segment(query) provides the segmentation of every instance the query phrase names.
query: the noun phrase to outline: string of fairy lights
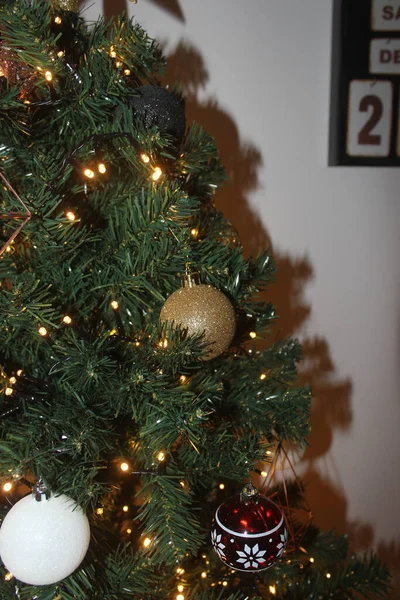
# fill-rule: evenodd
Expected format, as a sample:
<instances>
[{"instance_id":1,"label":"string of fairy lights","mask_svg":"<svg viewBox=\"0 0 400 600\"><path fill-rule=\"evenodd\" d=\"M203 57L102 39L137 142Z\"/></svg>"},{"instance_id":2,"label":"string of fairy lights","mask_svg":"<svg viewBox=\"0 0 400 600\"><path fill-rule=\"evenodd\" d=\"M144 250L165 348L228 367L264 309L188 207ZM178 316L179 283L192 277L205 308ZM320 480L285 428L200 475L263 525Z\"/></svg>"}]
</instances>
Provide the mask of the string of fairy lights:
<instances>
[{"instance_id":1,"label":"string of fairy lights","mask_svg":"<svg viewBox=\"0 0 400 600\"><path fill-rule=\"evenodd\" d=\"M174 600L185 598L184 592L187 588L187 583L184 578L185 570L183 567L178 567L176 571L177 580L177 593ZM157 475L157 472L148 471L142 472L134 471L127 460L123 460L118 464L121 472L130 474ZM144 550L150 550L155 541L150 535L143 533L141 537L141 544ZM207 580L210 575L210 562L206 554L202 554L202 558L205 562L205 568L200 574L200 580ZM229 574L234 575L235 570L229 570L226 576L228 578L215 581L211 581L209 586L214 587L218 585L225 587L229 587ZM163 451L159 451L156 456L156 459L160 464L167 460L167 454ZM8 480L3 486L3 491L7 494L11 492L14 484ZM277 595L278 583L269 585L269 591L272 596ZM97 516L101 517L104 513L103 507L99 507L96 511ZM126 514L129 510L129 506L125 503L121 509ZM263 478L268 475L268 471L257 471ZM225 485L222 481L217 487L222 491L225 489ZM266 450L266 458L270 459L272 454L271 450ZM16 381L16 377L10 377L9 382L12 386ZM12 578L12 574L8 573L4 576L8 582ZM311 556L308 560L310 565L315 564L315 559ZM125 532L129 535L132 534L132 527L128 527ZM183 487L188 484L182 479L179 484ZM331 573L327 572L325 575L327 579L331 579ZM180 377L181 383L186 383L187 379ZM20 369L17 373L18 377L22 376L22 372ZM287 563L290 564L291 560L287 558Z\"/></svg>"},{"instance_id":2,"label":"string of fairy lights","mask_svg":"<svg viewBox=\"0 0 400 600\"><path fill-rule=\"evenodd\" d=\"M72 163L77 152L86 144L92 143L96 146L106 141L119 137L126 137L136 149L143 164L149 167L148 178L155 184L162 181L165 174L160 166L155 164L151 156L141 150L137 141L127 132L91 136L75 147L64 160L62 165L57 175L48 185L49 189L54 189L56 183L62 177L67 166ZM101 160L95 163L78 167L82 175L89 181L93 181L97 178L107 174L108 168L106 163ZM185 568L179 565L176 569L177 584L174 600L186 600L185 594L188 590L188 585L185 579ZM131 76L131 70L124 65L124 58L116 45L112 44L107 51L109 55L115 62L115 67L126 77ZM18 397L18 392L16 388L18 381L23 375L23 369L18 369L15 374L9 377L2 391L7 398ZM117 299L112 299L109 304L114 313L117 327L110 330L109 335L117 335L124 336L122 321L119 312L120 307ZM127 460L122 460L119 465L120 472L127 474L158 476L158 471L134 471ZM68 208L64 213L67 225L79 224L80 218L76 209ZM38 324L37 329L39 336L52 345L53 341L48 325ZM12 479L8 478L2 485L3 492L7 495L12 492L17 480L26 482L25 478L18 477ZM200 556L204 561L204 568L200 573L200 580L207 580L210 575L210 561L206 553ZM47 83L51 84L53 80L53 71L37 66L35 72L38 76L43 76ZM211 587L221 586L223 588L229 587L229 574L235 575L235 570L228 569L227 578L210 582ZM144 550L150 549L155 542L151 535L145 533L141 534L141 544ZM167 459L167 454L163 449L156 453L156 459L158 463L164 463ZM61 320L65 326L74 326L73 319L69 314L64 314ZM190 382L188 376L182 374L177 377L181 385L186 385ZM278 586L276 582L268 587L271 596L275 596L278 592ZM199 235L198 227L191 227L190 232L193 239L197 240ZM157 345L160 349L168 348L168 340L162 338ZM5 252L11 252L15 243L15 237L5 247ZM256 473L265 479L268 477L268 471L255 469ZM104 509L101 505L94 511L99 518L104 515ZM53 20L56 25L62 25L62 16L56 15ZM249 338L254 342L257 337L256 331L249 331ZM259 376L259 380L263 381L267 379L268 373L262 372ZM55 55L61 60L65 57L65 52L61 50ZM14 576L9 572L4 575L5 581L10 581ZM121 510L125 513L129 513L129 505L124 504ZM225 484L221 481L217 487L222 492L225 488ZM137 347L141 345L141 339L136 339L132 342ZM314 565L316 560L312 557L308 557L309 565ZM266 460L270 459L272 454L269 449L266 453ZM132 528L127 526L126 531L128 535L132 535ZM182 479L179 483L183 488L188 484ZM326 571L325 576L329 580L332 574ZM32 103L26 98L22 101L28 105ZM0 64L0 76L4 73ZM249 354L254 351L250 347ZM291 559L286 559L289 564Z\"/></svg>"},{"instance_id":3,"label":"string of fairy lights","mask_svg":"<svg viewBox=\"0 0 400 600\"><path fill-rule=\"evenodd\" d=\"M106 52L111 59L113 59L119 78L122 74L128 79L131 75L131 69L125 65L125 58L121 49L117 44L112 43L108 46L96 49L99 52ZM52 71L37 64L29 77L32 79L42 76L47 83L52 84L54 75ZM69 71L73 74L75 79L82 85L82 81L75 69L65 59L65 53L62 49L54 54L50 51L50 57L52 62L56 61L55 55L59 59L64 61ZM45 104L41 101L33 102L23 96L25 95L22 91L21 97L26 105L39 106ZM64 23L61 15L55 15L52 22L61 29ZM0 64L0 77L5 77L7 73L5 66ZM5 45L1 50L11 52L11 48L9 48ZM51 88L52 95L54 96L54 88ZM51 101L53 104L55 100L53 97Z\"/></svg>"},{"instance_id":4,"label":"string of fairy lights","mask_svg":"<svg viewBox=\"0 0 400 600\"><path fill-rule=\"evenodd\" d=\"M177 586L177 594L174 596L175 600L186 600L185 593L188 588L188 584L184 577L185 569L180 566L176 568ZM157 471L134 471L127 460L122 460L119 464L119 469L125 474L158 475ZM222 586L224 588L229 586L229 575L235 575L235 570L227 569L227 573L225 578L210 582L210 587ZM200 575L200 580L207 580L210 576L211 571L210 566L210 561L205 553L200 556L204 561L205 566ZM156 541L153 537L148 534L144 533L141 536L141 544L144 550L149 550ZM7 481L3 484L3 490L7 495L11 492L14 486L15 482ZM167 453L161 450L156 454L156 459L160 464L167 460ZM267 588L272 596L278 595L278 581ZM98 507L95 512L97 516L101 517L104 513L104 507ZM308 557L308 566L316 565L314 557ZM6 581L10 581L13 577L12 573L7 572L4 577ZM256 470L262 477L266 478L269 473L263 470L261 471ZM125 503L121 509L126 514L129 510L129 506ZM10 386L16 383L16 377L9 377ZM226 485L222 482L218 484L219 490L223 491ZM266 458L271 459L272 451L267 449L266 454ZM328 570L325 574L326 579L330 579L332 576ZM126 534L132 534L132 527L126 528ZM184 487L188 484L182 479L179 484ZM180 376L181 383L186 383L187 379ZM20 369L16 376L21 377L23 373ZM286 559L287 565L292 562L290 558ZM304 564L299 564L300 569L304 568ZM30 483L20 477L19 480L23 479L24 483ZM304 548L300 549L307 554Z\"/></svg>"},{"instance_id":5,"label":"string of fairy lights","mask_svg":"<svg viewBox=\"0 0 400 600\"><path fill-rule=\"evenodd\" d=\"M184 577L185 570L180 566L177 570L177 577L178 579L176 600L185 600L184 592L186 588ZM154 541L150 535L143 534L141 543L144 550L150 549ZM210 563L206 555L201 555L205 562L205 570L201 572L200 579L205 580L209 577L210 573L208 567ZM11 396L13 393L13 386L17 380L15 376L9 377L9 387L7 387L6 395ZM48 340L51 340L47 328L41 325L38 329L39 335ZM213 581L210 584L212 588L218 585L225 587L229 586L229 580L225 579L217 582ZM122 472L132 472L128 462L124 461L119 465ZM166 460L166 454L163 450L157 453L156 459L161 463ZM8 493L12 490L13 484L9 481L4 484L3 488L4 492ZM118 300L111 300L110 305L113 311L118 311L119 305ZM73 319L68 315L64 315L62 320L65 325L71 325ZM188 377L185 375L179 375L179 382L184 385L188 383ZM272 595L276 594L277 585L271 585L269 590ZM104 514L104 509L100 506L95 512L100 517ZM267 378L267 374L263 371L259 376L259 380L263 381ZM163 348L166 347L166 340L161 340L159 346ZM269 473L263 470L259 472L262 477L266 477ZM257 337L255 332L250 332L249 336L253 340ZM125 504L122 508L123 512L128 512L129 506ZM221 491L225 488L225 484L221 482L218 487ZM129 536L132 532L131 526L125 530ZM22 370L18 370L17 376L22 376ZM180 481L181 485L184 486L186 482ZM6 574L6 577L11 578L10 574ZM134 343L139 346L139 340ZM109 333L115 335L113 330ZM267 455L272 454L268 450ZM328 572L327 577L331 577ZM142 472L141 474L150 474ZM235 570L230 572L234 574Z\"/></svg>"},{"instance_id":6,"label":"string of fairy lights","mask_svg":"<svg viewBox=\"0 0 400 600\"><path fill-rule=\"evenodd\" d=\"M177 569L177 575L178 579L176 600L186 599L182 592L185 590L185 582L183 581L184 569L181 567ZM154 541L149 535L143 534L141 543L144 549L150 549ZM200 578L204 580L208 578L210 574L208 567L210 563L206 555L201 555L205 561L205 570L201 572ZM8 379L8 386L5 392L7 396L11 396L14 391L12 386L17 382L17 378L13 376ZM38 329L38 334L49 341L51 340L46 327L40 326ZM128 462L124 461L119 465L122 472L138 473L131 470L131 466ZM167 457L165 451L159 451L156 456L156 460L161 463L165 461ZM217 582L210 582L211 588L219 584L226 588L229 584L228 580L224 579ZM13 489L13 484L8 480L3 487L4 492L8 493ZM179 375L179 381L183 386L188 384L189 378L185 375ZM113 300L109 303L113 311L119 310L119 301ZM61 321L66 325L71 325L72 319L69 315L65 315ZM99 517L103 515L104 509L100 507L95 511ZM163 348L166 347L166 340L161 340L159 346ZM261 373L259 377L261 381L266 379L266 373ZM218 486L221 491L225 489L225 484L221 482ZM125 504L122 508L123 512L128 512L129 506ZM128 535L132 534L132 529L129 527L125 530ZM155 474L154 472L141 472L142 475ZM22 374L22 370L18 370L17 375L19 378ZM266 476L267 472L261 470L261 476ZM186 484L183 480L180 483L183 488ZM6 576L10 579L12 575L8 574ZM139 340L134 343L139 346ZM116 334L113 330L109 334ZM254 339L254 335L249 336ZM236 572L232 570L232 575Z\"/></svg>"}]
</instances>

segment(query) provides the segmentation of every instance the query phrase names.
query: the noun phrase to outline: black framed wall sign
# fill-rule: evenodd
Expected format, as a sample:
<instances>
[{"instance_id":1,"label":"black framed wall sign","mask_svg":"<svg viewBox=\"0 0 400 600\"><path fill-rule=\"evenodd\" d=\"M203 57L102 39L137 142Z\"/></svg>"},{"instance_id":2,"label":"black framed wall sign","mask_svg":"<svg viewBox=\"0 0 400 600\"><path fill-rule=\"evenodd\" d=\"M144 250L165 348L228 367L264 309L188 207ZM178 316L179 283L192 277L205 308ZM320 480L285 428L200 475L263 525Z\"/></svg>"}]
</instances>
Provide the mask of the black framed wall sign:
<instances>
[{"instance_id":1,"label":"black framed wall sign","mask_svg":"<svg viewBox=\"0 0 400 600\"><path fill-rule=\"evenodd\" d=\"M332 51L332 69L329 156L329 165L368 166L400 166L400 0L334 0Z\"/></svg>"}]
</instances>

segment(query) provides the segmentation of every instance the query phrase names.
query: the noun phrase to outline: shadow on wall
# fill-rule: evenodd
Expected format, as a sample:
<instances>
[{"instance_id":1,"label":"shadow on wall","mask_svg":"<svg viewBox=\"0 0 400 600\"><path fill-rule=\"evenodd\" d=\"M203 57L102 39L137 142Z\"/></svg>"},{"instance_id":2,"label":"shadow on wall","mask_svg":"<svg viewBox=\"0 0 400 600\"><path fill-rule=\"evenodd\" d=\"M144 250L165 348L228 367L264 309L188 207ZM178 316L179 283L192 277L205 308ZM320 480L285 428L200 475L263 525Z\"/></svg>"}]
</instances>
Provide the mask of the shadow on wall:
<instances>
[{"instance_id":1,"label":"shadow on wall","mask_svg":"<svg viewBox=\"0 0 400 600\"><path fill-rule=\"evenodd\" d=\"M349 535L352 550L362 552L375 547L380 557L400 580L400 542L376 543L373 527L369 523L349 522L347 518L347 501L344 491L339 484L335 466L330 450L335 430L349 430L352 422L351 401L352 386L350 379L341 380L337 378L327 342L322 338L302 339L304 358L300 374L301 382L311 384L313 392L312 427L309 443L299 467L306 485L308 501L313 511L315 523L324 530L334 529L339 533ZM208 81L208 73L201 55L195 48L182 40L168 58L168 67L164 84L179 82L186 96L186 110L188 122L196 121L202 125L216 140L230 183L217 192L216 205L238 230L246 255L273 245L259 218L251 209L248 199L250 193L260 188L258 170L262 165L262 157L258 149L242 140L232 117L222 110L215 98L201 103L197 100L198 94ZM294 258L273 251L274 260L278 269L277 283L268 290L268 299L275 304L279 318L277 325L277 337L295 336L310 315L311 307L305 304L303 295L304 287L313 277L312 266L307 257ZM108 19L123 12L128 13L126 0L104 0L104 15ZM184 23L185 19L178 0L151 0ZM396 582L392 600L399 599L400 581ZM324 466L318 469L317 461Z\"/></svg>"},{"instance_id":2,"label":"shadow on wall","mask_svg":"<svg viewBox=\"0 0 400 600\"><path fill-rule=\"evenodd\" d=\"M349 534L351 550L363 552L375 546L380 558L387 563L394 575L400 568L400 544L393 542L387 545L376 546L372 525L352 523L347 520L347 501L344 491L339 484L335 465L330 452L335 430L349 431L352 421L351 400L352 384L350 379L341 380L337 377L327 341L319 337L302 341L304 357L300 373L301 382L312 384L313 400L311 420L312 426L309 443L300 465L315 523L324 530L334 529L341 534ZM238 231L246 254L272 246L271 240L259 218L251 208L248 199L249 194L259 188L258 170L262 165L262 156L257 148L241 140L237 127L232 118L220 107L215 99L199 102L196 96L208 81L208 74L202 58L198 51L183 40L167 58L168 68L164 83L180 82L186 97L186 111L188 123L195 121L199 123L215 138L220 155L230 180L229 184L219 190L216 196L216 204ZM305 285L313 279L313 269L307 257L294 258L274 251L273 256L278 270L277 283L268 290L268 299L275 304L279 318L277 325L277 337L295 336L310 315L311 307L305 304L303 294ZM325 465L322 469L317 467L316 461ZM321 471L329 475L325 478L321 477ZM399 595L395 591L393 600Z\"/></svg>"},{"instance_id":3,"label":"shadow on wall","mask_svg":"<svg viewBox=\"0 0 400 600\"><path fill-rule=\"evenodd\" d=\"M202 59L197 50L181 41L173 52L167 57L168 67L165 84L179 81L184 89L188 122L196 121L215 137L224 166L230 179L230 183L219 190L216 196L216 205L238 230L245 254L271 247L271 240L262 223L249 205L248 194L259 188L258 171L262 164L260 152L250 144L242 142L236 125L230 116L220 108L214 99L199 103L197 97L199 89L207 83L208 75ZM304 359L301 365L301 382L311 384L313 391L312 430L309 440L310 445L306 450L302 461L306 469L306 481L311 504L317 524L327 529L334 528L343 534L346 529L346 499L344 494L320 479L315 462L328 454L331 446L335 429L348 429L351 425L351 381L338 381L335 375L335 369L331 359L327 342L321 338L303 340ZM273 251L274 260L278 269L277 283L267 290L266 295L275 305L279 316L276 326L276 338L294 336L310 315L311 308L304 301L303 295L304 287L313 277L312 267L307 258L295 258Z\"/></svg>"}]
</instances>

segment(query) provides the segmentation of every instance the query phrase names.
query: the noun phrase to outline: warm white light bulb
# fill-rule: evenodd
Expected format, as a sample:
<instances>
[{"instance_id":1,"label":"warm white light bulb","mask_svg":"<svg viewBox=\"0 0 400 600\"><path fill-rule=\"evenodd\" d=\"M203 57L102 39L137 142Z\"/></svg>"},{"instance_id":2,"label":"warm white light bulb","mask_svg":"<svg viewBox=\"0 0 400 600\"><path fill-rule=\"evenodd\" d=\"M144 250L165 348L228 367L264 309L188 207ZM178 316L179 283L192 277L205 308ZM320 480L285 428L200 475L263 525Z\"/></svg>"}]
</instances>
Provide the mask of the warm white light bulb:
<instances>
[{"instance_id":1,"label":"warm white light bulb","mask_svg":"<svg viewBox=\"0 0 400 600\"><path fill-rule=\"evenodd\" d=\"M158 167L155 167L154 171L152 175L152 176L153 181L158 181L160 178L162 174L162 170Z\"/></svg>"}]
</instances>

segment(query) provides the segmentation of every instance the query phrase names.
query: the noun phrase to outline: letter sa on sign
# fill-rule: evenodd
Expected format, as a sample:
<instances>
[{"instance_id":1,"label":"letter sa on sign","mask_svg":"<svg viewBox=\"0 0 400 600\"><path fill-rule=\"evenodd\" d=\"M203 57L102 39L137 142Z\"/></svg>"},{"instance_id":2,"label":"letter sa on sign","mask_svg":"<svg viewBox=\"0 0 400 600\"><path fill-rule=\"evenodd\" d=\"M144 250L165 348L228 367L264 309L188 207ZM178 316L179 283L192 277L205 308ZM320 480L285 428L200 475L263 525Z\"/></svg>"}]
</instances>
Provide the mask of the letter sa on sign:
<instances>
[{"instance_id":1,"label":"letter sa on sign","mask_svg":"<svg viewBox=\"0 0 400 600\"><path fill-rule=\"evenodd\" d=\"M372 0L372 29L376 31L400 31L400 0Z\"/></svg>"}]
</instances>

